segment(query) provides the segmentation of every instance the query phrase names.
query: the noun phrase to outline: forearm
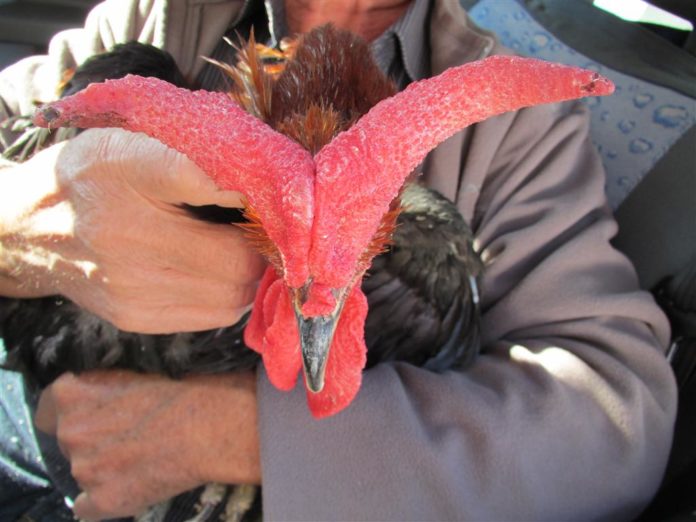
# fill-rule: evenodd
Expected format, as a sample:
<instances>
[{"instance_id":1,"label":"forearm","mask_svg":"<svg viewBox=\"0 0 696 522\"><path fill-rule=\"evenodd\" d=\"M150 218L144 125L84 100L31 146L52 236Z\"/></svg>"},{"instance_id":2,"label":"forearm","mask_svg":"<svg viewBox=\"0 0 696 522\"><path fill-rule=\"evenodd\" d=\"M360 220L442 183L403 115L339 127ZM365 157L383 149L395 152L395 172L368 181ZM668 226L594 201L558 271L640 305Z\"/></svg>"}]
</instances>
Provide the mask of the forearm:
<instances>
[{"instance_id":1,"label":"forearm","mask_svg":"<svg viewBox=\"0 0 696 522\"><path fill-rule=\"evenodd\" d=\"M200 441L201 458L196 458L201 466L199 474L207 482L215 482L229 484L261 484L261 463L259 446L256 381L256 375L252 373L240 373L238 374L195 378L200 391L200 399L194 403L205 410L200 413L202 418L217 419L217 430L210 434L198 435L192 439ZM211 401L213 396L217 396L217 400Z\"/></svg>"},{"instance_id":2,"label":"forearm","mask_svg":"<svg viewBox=\"0 0 696 522\"><path fill-rule=\"evenodd\" d=\"M187 377L181 380L173 380L162 376L110 370L90 372L79 375L65 374L48 387L41 396L35 418L36 426L44 432L57 434L60 446L71 461L71 472L83 491L74 503L76 517L98 520L140 513L147 507L207 483L258 484L261 480L256 419L256 385L253 373L238 373Z\"/></svg>"}]
</instances>

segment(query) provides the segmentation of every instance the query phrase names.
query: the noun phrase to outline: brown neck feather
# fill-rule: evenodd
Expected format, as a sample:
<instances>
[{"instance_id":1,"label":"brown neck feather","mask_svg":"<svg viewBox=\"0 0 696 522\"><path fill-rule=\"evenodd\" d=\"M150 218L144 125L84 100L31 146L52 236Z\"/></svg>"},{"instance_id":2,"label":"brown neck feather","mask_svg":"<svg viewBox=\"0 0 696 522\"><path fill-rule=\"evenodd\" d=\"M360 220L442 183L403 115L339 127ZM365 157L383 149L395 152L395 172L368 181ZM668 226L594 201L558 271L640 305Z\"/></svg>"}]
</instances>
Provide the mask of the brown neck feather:
<instances>
[{"instance_id":1,"label":"brown neck feather","mask_svg":"<svg viewBox=\"0 0 696 522\"><path fill-rule=\"evenodd\" d=\"M282 50L270 49L255 43L252 37L246 46L238 48L238 63L234 66L218 64L233 80L235 87L231 94L246 110L262 119L278 131L297 141L314 155L340 132L347 129L378 102L396 93L397 89L391 80L383 74L374 61L368 44L361 38L347 31L337 29L331 25L325 25L312 31L289 43L285 43ZM360 262L359 272L368 267L371 258L387 249L400 209L398 196L383 218L379 228ZM248 209L250 225L244 227L252 240L273 263L280 264L278 257L259 221L254 219L253 209Z\"/></svg>"},{"instance_id":2,"label":"brown neck feather","mask_svg":"<svg viewBox=\"0 0 696 522\"><path fill-rule=\"evenodd\" d=\"M382 73L374 62L368 44L359 37L349 32L339 30L329 24L302 36L298 43L292 60L288 62L283 72L273 86L270 124L287 132L293 137L307 135L318 130L319 136L312 140L312 149L318 150L339 132L349 127L379 101L396 93L396 89L392 82ZM326 122L317 122L316 116L321 113ZM326 133L327 128L333 128L333 133Z\"/></svg>"}]
</instances>

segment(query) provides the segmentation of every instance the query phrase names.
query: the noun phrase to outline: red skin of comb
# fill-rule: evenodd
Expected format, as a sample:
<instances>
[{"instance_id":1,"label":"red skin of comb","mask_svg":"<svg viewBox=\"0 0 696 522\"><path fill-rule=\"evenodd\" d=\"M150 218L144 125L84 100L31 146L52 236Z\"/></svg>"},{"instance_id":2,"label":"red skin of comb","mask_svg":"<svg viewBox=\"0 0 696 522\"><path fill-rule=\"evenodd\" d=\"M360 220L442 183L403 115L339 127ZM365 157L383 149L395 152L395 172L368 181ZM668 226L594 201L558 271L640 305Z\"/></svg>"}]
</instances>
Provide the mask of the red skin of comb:
<instances>
[{"instance_id":1,"label":"red skin of comb","mask_svg":"<svg viewBox=\"0 0 696 522\"><path fill-rule=\"evenodd\" d=\"M154 79L132 77L93 85L73 96L42 107L34 120L41 126L118 127L146 133L191 157L221 188L245 193L284 260L281 275L269 267L260 285L244 339L250 347L261 353L270 380L283 391L294 387L301 364L298 330L288 288L298 288L311 280L309 299L301 308L306 315L327 315L335 304L328 289L346 289L347 296L328 358L325 389L318 393L307 392L310 410L315 417L331 416L349 405L359 390L366 352L363 333L368 304L358 285L369 263L362 255L407 176L435 146L463 128L494 115L534 105L612 93L614 85L594 72L522 57L496 56L447 70L439 76L414 83L404 91L377 104L350 129L340 134L312 159L305 150L238 108L225 94L186 91Z\"/></svg>"},{"instance_id":2,"label":"red skin of comb","mask_svg":"<svg viewBox=\"0 0 696 522\"><path fill-rule=\"evenodd\" d=\"M314 164L310 154L296 143L246 112L225 93L183 90L158 79L129 75L121 79L90 85L76 95L51 103L38 111L35 117L36 124L44 127L73 126L82 128L103 127L120 127L128 130L142 132L185 154L210 176L220 188L242 192L260 217L267 233L284 258L284 277L292 286L301 286L308 277L307 255L313 216Z\"/></svg>"},{"instance_id":3,"label":"red skin of comb","mask_svg":"<svg viewBox=\"0 0 696 522\"><path fill-rule=\"evenodd\" d=\"M379 103L347 131L339 135L315 156L316 168L315 214L310 269L315 281L334 288L347 285L354 276L356 264L407 176L435 146L465 127L495 115L529 106L613 92L613 85L593 71L514 56L494 56L486 59L450 69L436 77L413 83L402 92Z\"/></svg>"}]
</instances>

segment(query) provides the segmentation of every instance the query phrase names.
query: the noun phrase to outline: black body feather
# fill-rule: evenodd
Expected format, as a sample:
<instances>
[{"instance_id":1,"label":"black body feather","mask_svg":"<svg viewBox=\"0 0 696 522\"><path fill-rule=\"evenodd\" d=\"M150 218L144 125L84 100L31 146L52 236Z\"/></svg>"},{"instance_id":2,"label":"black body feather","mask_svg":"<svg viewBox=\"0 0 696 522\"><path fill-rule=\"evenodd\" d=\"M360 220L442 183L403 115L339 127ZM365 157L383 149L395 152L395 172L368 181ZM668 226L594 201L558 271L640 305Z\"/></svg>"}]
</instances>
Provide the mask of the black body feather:
<instances>
[{"instance_id":1,"label":"black body feather","mask_svg":"<svg viewBox=\"0 0 696 522\"><path fill-rule=\"evenodd\" d=\"M383 361L404 361L436 371L469 365L478 353L479 341L479 287L483 264L474 249L471 230L453 203L434 191L410 182L402 191L400 203L403 209L399 216L389 250L375 258L362 283L362 288L368 299L369 309L365 327L365 335L368 348L368 367Z\"/></svg>"},{"instance_id":2,"label":"black body feather","mask_svg":"<svg viewBox=\"0 0 696 522\"><path fill-rule=\"evenodd\" d=\"M180 87L187 87L187 82L171 55L152 45L133 41L122 44L118 44L109 51L92 57L74 71L73 75L61 86L61 97L66 97L82 90L92 83L102 82L108 79L118 79L130 74L146 77L155 77Z\"/></svg>"}]
</instances>

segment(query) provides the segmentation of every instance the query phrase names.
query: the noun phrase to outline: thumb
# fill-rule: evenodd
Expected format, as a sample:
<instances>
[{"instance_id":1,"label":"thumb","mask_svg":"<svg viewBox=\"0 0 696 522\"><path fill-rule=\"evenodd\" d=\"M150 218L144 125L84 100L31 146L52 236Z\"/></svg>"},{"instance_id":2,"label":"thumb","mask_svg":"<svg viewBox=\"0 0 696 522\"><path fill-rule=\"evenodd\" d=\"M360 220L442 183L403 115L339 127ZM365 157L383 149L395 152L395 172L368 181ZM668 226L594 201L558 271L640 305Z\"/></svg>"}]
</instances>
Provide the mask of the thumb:
<instances>
[{"instance_id":1,"label":"thumb","mask_svg":"<svg viewBox=\"0 0 696 522\"><path fill-rule=\"evenodd\" d=\"M171 167L166 174L167 187L162 189L162 200L169 203L178 204L184 203L195 206L208 205L217 205L223 207L243 207L244 196L240 192L225 190L218 187L212 179L191 160L183 154L167 147L166 155L172 157L168 158L171 162ZM162 148L166 146L157 142Z\"/></svg>"},{"instance_id":2,"label":"thumb","mask_svg":"<svg viewBox=\"0 0 696 522\"><path fill-rule=\"evenodd\" d=\"M144 134L131 132L121 129L91 129L82 134L88 139L98 140L97 145L102 157L112 165L118 165L122 176L138 193L154 200L170 204L215 205L226 207L242 207L243 196L238 192L220 189L209 176L185 155Z\"/></svg>"}]
</instances>

